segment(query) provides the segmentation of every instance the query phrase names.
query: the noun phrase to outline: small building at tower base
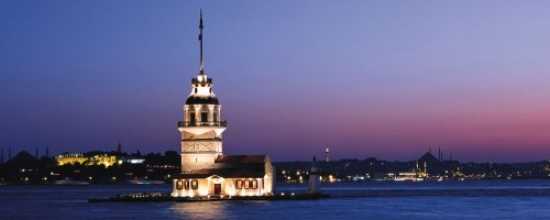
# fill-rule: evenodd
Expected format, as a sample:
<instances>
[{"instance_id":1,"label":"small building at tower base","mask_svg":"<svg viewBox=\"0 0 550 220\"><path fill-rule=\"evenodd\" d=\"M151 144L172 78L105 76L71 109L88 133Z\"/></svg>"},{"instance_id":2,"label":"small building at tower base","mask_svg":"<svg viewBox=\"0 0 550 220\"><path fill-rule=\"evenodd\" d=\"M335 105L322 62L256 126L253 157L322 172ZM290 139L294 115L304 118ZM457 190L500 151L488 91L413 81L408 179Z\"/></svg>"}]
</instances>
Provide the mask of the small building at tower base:
<instances>
[{"instance_id":1,"label":"small building at tower base","mask_svg":"<svg viewBox=\"0 0 550 220\"><path fill-rule=\"evenodd\" d=\"M274 170L268 155L220 155L211 167L198 170L192 173L175 175L173 181L173 191L172 196L177 197L209 197L213 196L217 197L232 196L273 196L275 183Z\"/></svg>"}]
</instances>

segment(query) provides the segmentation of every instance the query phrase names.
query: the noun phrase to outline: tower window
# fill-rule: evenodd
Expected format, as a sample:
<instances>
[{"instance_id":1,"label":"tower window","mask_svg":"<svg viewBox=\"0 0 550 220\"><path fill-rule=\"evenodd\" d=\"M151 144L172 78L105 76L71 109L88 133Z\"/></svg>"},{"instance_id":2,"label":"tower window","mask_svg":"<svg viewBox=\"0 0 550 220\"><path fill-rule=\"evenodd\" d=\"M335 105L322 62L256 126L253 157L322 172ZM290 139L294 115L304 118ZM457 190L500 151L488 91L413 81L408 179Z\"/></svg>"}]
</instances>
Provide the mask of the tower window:
<instances>
[{"instance_id":1,"label":"tower window","mask_svg":"<svg viewBox=\"0 0 550 220\"><path fill-rule=\"evenodd\" d=\"M204 122L208 121L208 113L206 112L201 112L201 121Z\"/></svg>"},{"instance_id":2,"label":"tower window","mask_svg":"<svg viewBox=\"0 0 550 220\"><path fill-rule=\"evenodd\" d=\"M192 123L196 122L195 113L196 112L190 112L189 115L189 121Z\"/></svg>"}]
</instances>

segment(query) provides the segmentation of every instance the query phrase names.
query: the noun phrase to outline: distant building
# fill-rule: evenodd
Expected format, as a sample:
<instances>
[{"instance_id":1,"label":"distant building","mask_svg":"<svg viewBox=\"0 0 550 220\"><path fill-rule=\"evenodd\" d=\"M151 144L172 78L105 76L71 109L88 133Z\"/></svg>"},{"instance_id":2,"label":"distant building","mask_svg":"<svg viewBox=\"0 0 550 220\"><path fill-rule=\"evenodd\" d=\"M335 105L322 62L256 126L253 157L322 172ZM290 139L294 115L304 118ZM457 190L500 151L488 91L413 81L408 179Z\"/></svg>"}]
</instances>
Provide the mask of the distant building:
<instances>
[{"instance_id":1,"label":"distant building","mask_svg":"<svg viewBox=\"0 0 550 220\"><path fill-rule=\"evenodd\" d=\"M178 197L223 196L255 196L272 195L274 188L275 177L269 156L265 155L223 155L222 142L222 133L227 127L226 121L221 121L221 107L216 96L212 90L212 80L204 72L202 41L203 22L201 13L199 28L200 32L199 38L200 44L200 70L197 76L191 80L192 90L183 108L184 120L178 123L178 127L181 134L181 174L175 176L173 180L173 187L172 196Z\"/></svg>"},{"instance_id":2,"label":"distant building","mask_svg":"<svg viewBox=\"0 0 550 220\"><path fill-rule=\"evenodd\" d=\"M119 163L126 164L143 164L145 161L145 159L143 158L132 156L123 156L119 158Z\"/></svg>"},{"instance_id":3,"label":"distant building","mask_svg":"<svg viewBox=\"0 0 550 220\"><path fill-rule=\"evenodd\" d=\"M432 154L430 153L432 152L428 152L423 155L417 160L416 169L418 173L419 177L425 178L432 177L439 177L440 175L441 170L442 166L441 165L441 161Z\"/></svg>"},{"instance_id":4,"label":"distant building","mask_svg":"<svg viewBox=\"0 0 550 220\"><path fill-rule=\"evenodd\" d=\"M113 155L101 154L86 156L81 153L66 153L56 156L55 158L58 166L62 166L68 164L80 164L89 166L98 165L102 165L106 167L112 166L118 162L117 157Z\"/></svg>"}]
</instances>

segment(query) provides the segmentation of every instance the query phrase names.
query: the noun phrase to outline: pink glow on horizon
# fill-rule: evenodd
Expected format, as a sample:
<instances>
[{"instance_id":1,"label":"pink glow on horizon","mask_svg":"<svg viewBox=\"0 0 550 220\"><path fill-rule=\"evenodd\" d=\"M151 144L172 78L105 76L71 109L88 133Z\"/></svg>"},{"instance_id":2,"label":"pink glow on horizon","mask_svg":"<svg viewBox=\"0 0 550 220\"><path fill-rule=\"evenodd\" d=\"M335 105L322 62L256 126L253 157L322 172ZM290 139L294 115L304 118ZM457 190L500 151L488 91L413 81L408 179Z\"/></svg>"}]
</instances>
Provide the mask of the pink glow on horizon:
<instances>
[{"instance_id":1,"label":"pink glow on horizon","mask_svg":"<svg viewBox=\"0 0 550 220\"><path fill-rule=\"evenodd\" d=\"M51 152L102 150L114 150L120 141L128 152L157 152L180 149L176 122L182 119L182 107L190 90L189 81L198 72L198 10L203 8L205 23L205 71L214 81L214 89L222 106L222 118L227 119L230 125L224 134L224 151L230 154L269 153L275 161L308 160L313 156L322 156L325 146L330 145L333 159L375 157L386 160L415 160L430 149L441 147L447 157L451 152L459 161L536 161L550 159L550 62L550 1L483 1L479 2L399 1L279 1L275 2L161 1L63 1L30 3L10 0L0 2L0 14L4 18L0 24L0 103L0 148L32 151L49 147Z\"/></svg>"}]
</instances>

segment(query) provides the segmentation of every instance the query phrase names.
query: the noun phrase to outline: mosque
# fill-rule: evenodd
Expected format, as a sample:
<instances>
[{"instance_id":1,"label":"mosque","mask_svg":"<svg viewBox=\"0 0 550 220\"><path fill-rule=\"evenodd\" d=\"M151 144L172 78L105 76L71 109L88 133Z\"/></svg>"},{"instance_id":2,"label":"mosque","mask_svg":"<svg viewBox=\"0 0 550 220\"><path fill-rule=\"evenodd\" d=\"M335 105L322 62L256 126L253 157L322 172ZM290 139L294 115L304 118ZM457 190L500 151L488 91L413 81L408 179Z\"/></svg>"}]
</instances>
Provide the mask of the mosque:
<instances>
[{"instance_id":1,"label":"mosque","mask_svg":"<svg viewBox=\"0 0 550 220\"><path fill-rule=\"evenodd\" d=\"M227 122L221 119L221 106L218 99L212 90L212 79L207 76L204 71L203 46L203 20L201 11L199 25L200 59L199 72L196 77L191 79L191 91L183 108L184 121L178 122L178 128L181 133L181 174L175 175L173 181L172 197L217 197L221 198L235 196L268 196L273 195L275 184L275 172L268 155L224 155L222 145L222 133L227 127Z\"/></svg>"}]
</instances>

